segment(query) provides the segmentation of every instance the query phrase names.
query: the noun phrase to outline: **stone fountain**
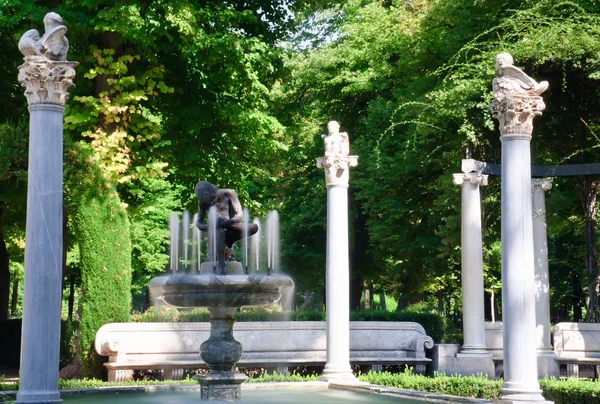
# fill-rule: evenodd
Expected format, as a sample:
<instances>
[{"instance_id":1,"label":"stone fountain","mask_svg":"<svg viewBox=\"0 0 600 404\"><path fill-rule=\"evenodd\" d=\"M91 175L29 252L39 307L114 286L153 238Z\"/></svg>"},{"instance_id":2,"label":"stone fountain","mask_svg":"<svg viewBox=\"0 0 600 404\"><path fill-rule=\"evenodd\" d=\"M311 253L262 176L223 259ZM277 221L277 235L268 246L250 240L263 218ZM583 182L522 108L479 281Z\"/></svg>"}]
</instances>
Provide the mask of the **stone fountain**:
<instances>
[{"instance_id":1,"label":"stone fountain","mask_svg":"<svg viewBox=\"0 0 600 404\"><path fill-rule=\"evenodd\" d=\"M208 233L208 259L200 265L198 273L174 273L153 278L149 286L152 297L168 305L179 308L207 307L210 313L211 332L209 338L200 347L201 359L208 364L210 373L196 377L201 385L201 400L208 401L218 400L233 401L241 399L241 383L248 377L235 371L235 366L242 356L242 346L233 336L234 313L241 307L268 305L280 299L282 288L293 287L292 278L272 272L270 267L265 273L256 273L248 274L248 266L236 261L232 245L239 240L245 240L258 232L258 225L247 221L235 192L229 189L219 189L206 181L200 181L196 187L199 209L196 225L200 231ZM208 222L204 221L208 212Z\"/></svg>"}]
</instances>

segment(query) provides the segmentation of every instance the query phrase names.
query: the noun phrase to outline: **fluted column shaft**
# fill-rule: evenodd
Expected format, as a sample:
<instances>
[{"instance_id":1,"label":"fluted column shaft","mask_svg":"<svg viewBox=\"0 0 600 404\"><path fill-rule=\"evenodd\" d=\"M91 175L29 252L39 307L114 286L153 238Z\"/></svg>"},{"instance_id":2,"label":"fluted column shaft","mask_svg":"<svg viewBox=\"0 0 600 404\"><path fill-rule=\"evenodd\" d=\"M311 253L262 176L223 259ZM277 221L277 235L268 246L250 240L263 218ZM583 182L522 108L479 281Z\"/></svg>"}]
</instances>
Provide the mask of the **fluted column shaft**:
<instances>
[{"instance_id":1,"label":"fluted column shaft","mask_svg":"<svg viewBox=\"0 0 600 404\"><path fill-rule=\"evenodd\" d=\"M326 300L327 342L326 363L321 380L347 383L356 383L357 379L353 376L350 364L350 345L349 274L348 216L348 188L349 168L357 164L357 156L346 156L342 157L317 159L318 167L324 168L327 185L327 239L326 262Z\"/></svg>"},{"instance_id":2,"label":"fluted column shaft","mask_svg":"<svg viewBox=\"0 0 600 404\"><path fill-rule=\"evenodd\" d=\"M461 273L462 291L463 325L464 342L460 355L472 355L479 356L488 354L485 342L484 288L483 269L480 185L487 185L487 176L479 173L464 173L462 174L454 174L454 184L460 185L462 189L461 220L461 262L462 268Z\"/></svg>"},{"instance_id":3,"label":"fluted column shaft","mask_svg":"<svg viewBox=\"0 0 600 404\"><path fill-rule=\"evenodd\" d=\"M502 278L502 299L504 354L504 381L498 403L545 403L538 383L537 364L534 271L534 253L532 213L531 169L530 144L534 117L541 114L545 107L542 99L534 91L542 91L548 83L539 84L512 65L512 57L506 53L497 56L498 76L493 83L495 97L490 107L494 118L498 119L502 141L501 206ZM519 87L527 78L533 89L527 90ZM513 79L516 74L524 77L520 82ZM505 75L506 70L512 70L511 75Z\"/></svg>"},{"instance_id":4,"label":"fluted column shaft","mask_svg":"<svg viewBox=\"0 0 600 404\"><path fill-rule=\"evenodd\" d=\"M545 191L551 189L552 183L550 179L532 179L533 225L534 244L535 274L536 320L537 340L537 345L538 353L548 353L553 354L553 350L550 339L550 308L549 285L548 252L546 222Z\"/></svg>"},{"instance_id":5,"label":"fluted column shaft","mask_svg":"<svg viewBox=\"0 0 600 404\"><path fill-rule=\"evenodd\" d=\"M41 51L33 45L36 36L29 30L19 42L19 48L25 56L25 63L19 67L19 82L26 88L25 95L29 103L30 118L26 234L20 380L16 403L61 403L58 387L58 374L60 347L60 336L63 238L63 196L62 192L63 164L63 124L64 104L68 97L67 88L73 85L72 79L76 76L73 67L78 63L51 59L45 47ZM44 20L47 29L60 18L56 13L49 13ZM56 34L55 41L47 47L56 46ZM61 48L61 52L66 52L66 48Z\"/></svg>"}]
</instances>

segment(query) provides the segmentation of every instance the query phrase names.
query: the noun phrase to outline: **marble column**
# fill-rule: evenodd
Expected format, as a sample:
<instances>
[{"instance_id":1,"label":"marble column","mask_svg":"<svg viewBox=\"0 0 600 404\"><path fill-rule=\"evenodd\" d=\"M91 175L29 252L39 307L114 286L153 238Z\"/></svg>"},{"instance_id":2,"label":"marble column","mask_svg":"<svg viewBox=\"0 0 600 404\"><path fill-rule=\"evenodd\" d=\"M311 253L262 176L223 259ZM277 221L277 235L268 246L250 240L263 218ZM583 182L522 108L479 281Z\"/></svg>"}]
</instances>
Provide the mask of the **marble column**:
<instances>
[{"instance_id":1,"label":"marble column","mask_svg":"<svg viewBox=\"0 0 600 404\"><path fill-rule=\"evenodd\" d=\"M48 13L44 19L47 34L55 39L46 47L42 48L37 31L31 30L25 33L19 43L19 48L25 56L25 63L19 67L19 82L26 88L25 95L29 103L30 125L25 258L24 292L20 378L20 385L16 403L61 403L58 387L62 270L62 231L63 123L64 104L68 97L67 88L73 85L76 63L58 59L66 55L67 45L57 47L67 29L60 25L60 17L54 13Z\"/></svg>"},{"instance_id":2,"label":"marble column","mask_svg":"<svg viewBox=\"0 0 600 404\"><path fill-rule=\"evenodd\" d=\"M513 58L507 53L496 56L496 68L499 75L493 80L494 98L490 107L494 118L498 119L502 142L501 209L502 267L502 298L504 353L504 381L499 398L495 401L499 403L545 403L538 381L534 274L534 253L532 215L531 170L530 147L534 117L541 114L545 107L543 100L539 95L547 88L548 82L538 83L513 65Z\"/></svg>"},{"instance_id":3,"label":"marble column","mask_svg":"<svg viewBox=\"0 0 600 404\"><path fill-rule=\"evenodd\" d=\"M552 180L547 178L532 179L532 196L534 251L535 269L534 284L535 282L537 347L538 361L538 377L543 378L548 375L558 377L559 375L559 369L550 339L551 334L550 327L550 309L548 255L546 223L545 191L550 190L552 186Z\"/></svg>"},{"instance_id":4,"label":"marble column","mask_svg":"<svg viewBox=\"0 0 600 404\"><path fill-rule=\"evenodd\" d=\"M461 220L461 267L463 323L464 342L459 356L489 356L485 343L484 285L483 272L482 237L480 190L480 185L487 185L488 176L474 172L453 175L455 185L460 185L462 189Z\"/></svg>"},{"instance_id":5,"label":"marble column","mask_svg":"<svg viewBox=\"0 0 600 404\"><path fill-rule=\"evenodd\" d=\"M326 302L327 342L326 363L321 380L340 383L357 383L358 379L353 374L350 366L349 297L349 255L348 232L348 203L349 167L357 165L357 156L349 156L345 153L330 152L327 141L340 134L330 132L330 136L325 137L326 152L324 158L317 159L317 167L324 168L327 190L327 237L326 260Z\"/></svg>"}]
</instances>

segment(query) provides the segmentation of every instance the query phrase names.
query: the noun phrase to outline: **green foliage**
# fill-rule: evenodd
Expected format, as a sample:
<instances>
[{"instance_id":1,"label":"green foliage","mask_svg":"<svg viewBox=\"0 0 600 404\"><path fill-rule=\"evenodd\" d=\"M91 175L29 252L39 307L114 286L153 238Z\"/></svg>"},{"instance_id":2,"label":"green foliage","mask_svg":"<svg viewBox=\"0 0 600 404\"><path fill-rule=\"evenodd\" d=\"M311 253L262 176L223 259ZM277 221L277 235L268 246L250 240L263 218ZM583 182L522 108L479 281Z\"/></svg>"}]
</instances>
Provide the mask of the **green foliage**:
<instances>
[{"instance_id":1,"label":"green foliage","mask_svg":"<svg viewBox=\"0 0 600 404\"><path fill-rule=\"evenodd\" d=\"M80 357L86 375L94 375L101 371L98 360L94 352L93 343L97 330L105 323L127 321L131 304L131 245L129 233L129 225L125 211L115 190L105 180L100 170L95 166L94 161L84 149L75 146L69 156L72 162L66 181L69 208L73 219L80 255L82 294L80 302Z\"/></svg>"},{"instance_id":2,"label":"green foliage","mask_svg":"<svg viewBox=\"0 0 600 404\"><path fill-rule=\"evenodd\" d=\"M25 124L21 123L14 125L8 123L0 124L0 180L5 180L11 176L18 175L24 179L27 169L27 156L28 138Z\"/></svg>"},{"instance_id":3,"label":"green foliage","mask_svg":"<svg viewBox=\"0 0 600 404\"><path fill-rule=\"evenodd\" d=\"M373 384L385 386L446 394L483 399L491 399L499 396L503 380L490 380L482 376L463 377L459 376L449 376L437 374L432 378L414 374L410 369L402 373L394 374L387 372L369 372L368 374L359 376L360 380ZM540 381L540 386L546 399L558 404L590 404L600 402L600 382L573 378L563 379L548 378Z\"/></svg>"},{"instance_id":4,"label":"green foliage","mask_svg":"<svg viewBox=\"0 0 600 404\"><path fill-rule=\"evenodd\" d=\"M70 364L77 354L75 347L75 338L77 333L79 329L79 322L71 319L61 320L60 359L59 368L62 368Z\"/></svg>"},{"instance_id":5,"label":"green foliage","mask_svg":"<svg viewBox=\"0 0 600 404\"><path fill-rule=\"evenodd\" d=\"M131 224L130 229L132 245L132 290L137 292L145 290L151 278L157 274L162 272L167 268L169 260L168 249L169 237L168 222L171 212L180 210L180 202L178 198L182 190L173 186L165 179L161 177L148 177L133 182L136 183L135 189L131 189L127 201L130 205L129 216Z\"/></svg>"},{"instance_id":6,"label":"green foliage","mask_svg":"<svg viewBox=\"0 0 600 404\"><path fill-rule=\"evenodd\" d=\"M350 321L409 321L421 324L429 336L437 343L454 342L452 338L455 331L453 326L438 314L425 312L403 311L391 312L385 311L361 311L357 312L351 312ZM130 321L137 322L192 322L207 321L211 318L207 309L195 309L187 311L182 311L166 306L154 306L142 314L135 314L130 316ZM326 321L326 312L317 310L299 310L287 312L265 310L256 308L250 311L240 311L235 314L235 319L240 322L263 321Z\"/></svg>"},{"instance_id":7,"label":"green foliage","mask_svg":"<svg viewBox=\"0 0 600 404\"><path fill-rule=\"evenodd\" d=\"M597 379L592 381L573 378L563 379L548 378L540 381L540 385L544 392L544 396L547 400L552 401L557 404L596 404L600 402L600 381Z\"/></svg>"},{"instance_id":8,"label":"green foliage","mask_svg":"<svg viewBox=\"0 0 600 404\"><path fill-rule=\"evenodd\" d=\"M246 381L252 383L275 382L299 382L316 381L320 375L315 374L305 375L301 375L295 372L287 374L278 374L275 372L269 374L265 372L255 377L251 377Z\"/></svg>"},{"instance_id":9,"label":"green foliage","mask_svg":"<svg viewBox=\"0 0 600 404\"><path fill-rule=\"evenodd\" d=\"M421 375L413 374L410 368L403 373L393 374L389 372L370 372L365 375L360 375L358 379L372 384L386 386L390 387L433 392L441 394L448 394L458 396L486 399L490 399L498 397L502 384L502 380L490 380L482 376L461 377L457 376L448 376L436 374L435 377L431 378Z\"/></svg>"}]
</instances>

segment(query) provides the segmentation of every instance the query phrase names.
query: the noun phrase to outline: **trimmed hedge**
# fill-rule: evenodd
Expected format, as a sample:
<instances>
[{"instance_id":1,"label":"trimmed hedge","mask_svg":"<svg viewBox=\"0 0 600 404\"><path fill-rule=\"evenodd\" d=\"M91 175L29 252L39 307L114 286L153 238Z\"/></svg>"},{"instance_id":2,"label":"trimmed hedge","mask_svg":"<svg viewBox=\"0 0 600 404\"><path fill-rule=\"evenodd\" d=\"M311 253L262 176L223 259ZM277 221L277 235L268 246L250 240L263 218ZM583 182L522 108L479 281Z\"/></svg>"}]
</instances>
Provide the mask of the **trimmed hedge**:
<instances>
[{"instance_id":1,"label":"trimmed hedge","mask_svg":"<svg viewBox=\"0 0 600 404\"><path fill-rule=\"evenodd\" d=\"M462 377L439 375L433 378L414 374L409 370L403 373L395 374L387 372L371 373L359 375L359 379L377 385L460 396L484 399L491 399L499 396L502 381L490 380L484 377ZM559 380L551 378L540 381L544 397L556 404L600 404L600 380L592 381L572 378ZM155 380L114 382L105 382L96 379L66 380L59 379L59 389L78 389L114 386L180 385L197 384L195 380L189 378L184 380L171 380L159 381ZM319 375L301 375L296 373L285 375L260 373L255 376L251 375L247 382L299 382L316 380ZM0 391L7 391L18 390L19 384L15 383L0 383Z\"/></svg>"},{"instance_id":2,"label":"trimmed hedge","mask_svg":"<svg viewBox=\"0 0 600 404\"><path fill-rule=\"evenodd\" d=\"M390 387L432 392L459 396L486 399L490 399L498 397L503 381L490 380L485 377L479 376L464 377L437 375L433 378L411 373L413 372L409 369L403 373L377 372L370 372L367 374L359 375L359 379L373 384Z\"/></svg>"},{"instance_id":3,"label":"trimmed hedge","mask_svg":"<svg viewBox=\"0 0 600 404\"><path fill-rule=\"evenodd\" d=\"M593 381L571 378L558 380L554 378L549 378L544 380L540 381L544 396L547 400L554 401L555 404L596 404L600 403L600 378Z\"/></svg>"},{"instance_id":4,"label":"trimmed hedge","mask_svg":"<svg viewBox=\"0 0 600 404\"><path fill-rule=\"evenodd\" d=\"M107 382L97 379L71 379L69 380L59 379L59 390L76 389L81 389L120 386L140 386L163 385L195 385L199 382L189 377L182 380L143 380L133 381ZM294 373L288 374L272 374L263 373L249 377L246 382L254 383L263 382L303 382L316 380L320 376L315 374L306 376ZM2 383L2 378L0 374L0 391L15 391L19 389L19 382L6 383Z\"/></svg>"},{"instance_id":5,"label":"trimmed hedge","mask_svg":"<svg viewBox=\"0 0 600 404\"><path fill-rule=\"evenodd\" d=\"M378 385L444 394L484 399L491 399L499 396L503 381L490 380L482 376L476 376L468 377L437 375L433 378L414 374L410 370L404 373L393 374L388 372L372 372L359 376L360 380ZM600 380L593 381L573 378L563 379L548 378L540 381L540 386L546 399L552 401L556 404L600 404Z\"/></svg>"},{"instance_id":6,"label":"trimmed hedge","mask_svg":"<svg viewBox=\"0 0 600 404\"><path fill-rule=\"evenodd\" d=\"M446 337L454 333L454 327L441 316L433 313L424 313L408 311L391 312L383 311L359 311L350 313L350 320L355 321L409 321L421 324L426 331L427 335L431 336L436 343L449 342ZM325 321L326 315L325 311L313 310L281 312L260 309L241 310L235 314L236 320L241 322L260 321ZM165 306L151 308L143 314L132 315L129 321L138 322L202 322L209 321L210 315L207 309L196 309L188 311L181 311Z\"/></svg>"},{"instance_id":7,"label":"trimmed hedge","mask_svg":"<svg viewBox=\"0 0 600 404\"><path fill-rule=\"evenodd\" d=\"M127 214L114 186L107 182L90 153L74 143L66 158L71 161L65 180L65 194L79 247L82 284L82 293L80 303L80 347L79 352L84 374L88 376L99 376L103 373L102 360L95 354L93 343L97 330L106 323L128 321L131 304L131 244Z\"/></svg>"}]
</instances>

